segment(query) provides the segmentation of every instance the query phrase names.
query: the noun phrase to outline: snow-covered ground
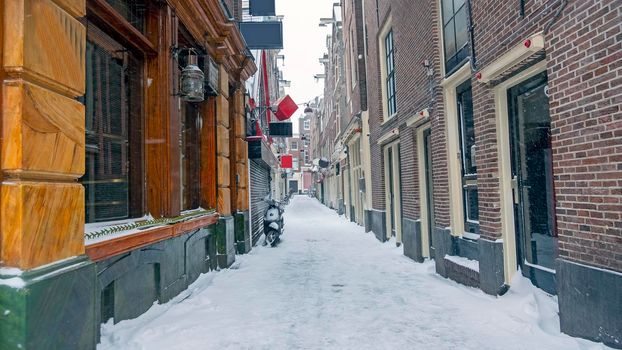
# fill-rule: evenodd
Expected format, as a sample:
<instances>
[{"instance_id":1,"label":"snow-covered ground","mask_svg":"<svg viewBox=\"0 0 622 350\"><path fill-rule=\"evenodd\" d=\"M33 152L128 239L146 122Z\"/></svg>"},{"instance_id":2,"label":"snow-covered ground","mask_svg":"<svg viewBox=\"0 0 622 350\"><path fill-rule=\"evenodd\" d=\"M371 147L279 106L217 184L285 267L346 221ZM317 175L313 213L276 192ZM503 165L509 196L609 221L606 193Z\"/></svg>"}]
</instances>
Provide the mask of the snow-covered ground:
<instances>
[{"instance_id":1,"label":"snow-covered ground","mask_svg":"<svg viewBox=\"0 0 622 350\"><path fill-rule=\"evenodd\" d=\"M256 246L250 254L236 257L237 261L231 269L202 275L189 289L167 304L154 306L140 318L103 325L100 349L407 349L590 349L608 349L604 345L570 337L559 332L556 299L533 287L525 278L518 278L505 296L498 298L486 295L478 289L465 287L435 274L433 262L416 263L402 255L402 250L390 242L381 245L372 235L310 198L297 196L286 209L285 233L279 246L275 248Z\"/></svg>"}]
</instances>

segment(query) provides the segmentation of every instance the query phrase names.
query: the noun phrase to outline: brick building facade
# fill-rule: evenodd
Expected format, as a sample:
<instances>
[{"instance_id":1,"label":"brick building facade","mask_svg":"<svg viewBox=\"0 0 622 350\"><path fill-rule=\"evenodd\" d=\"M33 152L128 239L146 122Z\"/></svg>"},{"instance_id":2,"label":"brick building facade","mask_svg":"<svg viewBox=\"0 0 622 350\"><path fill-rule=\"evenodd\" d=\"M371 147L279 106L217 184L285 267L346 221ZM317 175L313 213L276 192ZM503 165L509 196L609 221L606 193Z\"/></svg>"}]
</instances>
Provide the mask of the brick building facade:
<instances>
[{"instance_id":1,"label":"brick building facade","mask_svg":"<svg viewBox=\"0 0 622 350\"><path fill-rule=\"evenodd\" d=\"M418 261L434 257L437 273L495 295L504 295L518 271L548 293L559 295L561 331L620 347L622 332L618 315L622 313L621 289L622 255L622 130L620 106L621 9L619 1L595 1L538 0L526 2L436 0L395 1L343 1L345 60L352 35L347 7L361 5L363 24L363 50L369 130L361 139L369 141L371 207L365 209L365 225L382 241L390 240L404 247L404 254ZM348 78L356 76L352 64L346 64ZM467 260L478 260L478 269L467 268Z\"/></svg>"}]
</instances>

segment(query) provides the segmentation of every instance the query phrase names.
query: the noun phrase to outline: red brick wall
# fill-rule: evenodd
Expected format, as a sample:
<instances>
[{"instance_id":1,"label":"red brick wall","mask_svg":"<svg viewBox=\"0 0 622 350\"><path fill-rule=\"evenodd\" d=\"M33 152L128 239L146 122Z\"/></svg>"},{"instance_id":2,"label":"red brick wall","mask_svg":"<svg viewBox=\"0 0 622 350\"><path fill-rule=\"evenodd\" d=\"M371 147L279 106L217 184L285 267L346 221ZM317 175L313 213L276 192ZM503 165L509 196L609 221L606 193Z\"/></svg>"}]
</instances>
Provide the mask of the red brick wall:
<instances>
[{"instance_id":1,"label":"red brick wall","mask_svg":"<svg viewBox=\"0 0 622 350\"><path fill-rule=\"evenodd\" d=\"M384 173L383 153L381 147L377 144L377 140L382 134L381 122L382 112L381 78L379 56L379 48L377 39L378 31L387 18L389 11L389 1L385 0L365 0L365 21L367 28L368 46L366 59L367 61L367 95L369 116L370 138L370 142L372 193L372 208L379 210L385 210ZM400 100L398 95L398 109Z\"/></svg>"},{"instance_id":2,"label":"red brick wall","mask_svg":"<svg viewBox=\"0 0 622 350\"><path fill-rule=\"evenodd\" d=\"M557 218L560 257L576 261L622 271L622 115L620 108L622 97L620 86L622 71L621 4L619 0L582 0L570 1L545 37L552 127L552 139ZM525 16L520 17L517 2L473 1L473 18L475 25L475 41L478 69L485 66L530 35L543 31L559 7L561 0L526 1ZM481 235L494 239L501 236L496 127L492 88L472 80L476 134Z\"/></svg>"},{"instance_id":3,"label":"red brick wall","mask_svg":"<svg viewBox=\"0 0 622 350\"><path fill-rule=\"evenodd\" d=\"M622 114L620 107L622 100L622 44L621 33L622 3L618 0L570 1L546 35L547 72L549 79L555 188L560 257L622 272ZM442 100L440 61L443 57L438 43L440 34L437 29L437 1L379 1L376 15L376 1L369 0L365 2L368 37L367 74L371 136L373 208L384 210L384 175L382 149L376 142L386 131L396 127L400 128L404 217L418 218L418 196L416 147L411 130L403 125L407 118L424 107L430 107L433 127L433 157L436 226L449 226L449 213L445 127ZM494 0L473 1L473 18L475 25L475 46L478 69L486 66L527 37L543 30L559 8L561 0L535 0L526 2L525 15L520 17L518 2L502 2ZM492 87L472 79L475 118L480 215L480 231L483 237L494 239L501 236L496 117ZM381 125L382 107L377 35L389 12L392 16L396 53L397 117ZM430 60L434 69L435 85L430 93L421 63L424 59Z\"/></svg>"},{"instance_id":4,"label":"red brick wall","mask_svg":"<svg viewBox=\"0 0 622 350\"><path fill-rule=\"evenodd\" d=\"M557 8L559 1L537 0L525 3L525 17L520 17L518 2L501 2L493 0L472 1L472 16L475 27L475 49L477 68L485 67L513 47L522 42L525 38L542 30ZM499 238L501 234L500 210L501 206L499 192L496 118L492 87L479 83L472 78L474 118L476 133L476 160L478 175L479 219L481 235L491 239Z\"/></svg>"},{"instance_id":5,"label":"red brick wall","mask_svg":"<svg viewBox=\"0 0 622 350\"><path fill-rule=\"evenodd\" d=\"M589 264L622 271L622 112L620 108L622 101L622 0L584 0L570 2L564 11L563 16L552 28L547 40L549 57L548 72L551 97L551 115L554 153L553 157L557 205L557 220L560 245L560 257Z\"/></svg>"},{"instance_id":6,"label":"red brick wall","mask_svg":"<svg viewBox=\"0 0 622 350\"><path fill-rule=\"evenodd\" d=\"M390 9L387 1L379 1L378 16L381 22L378 26L375 1L366 1L366 18L368 34L368 64L367 75L376 79L368 79L368 94L372 150L372 164L373 204L375 209L384 209L384 173L382 148L377 144L376 140L389 130L397 127L400 131L401 178L402 184L402 208L404 217L415 219L420 217L417 148L414 130L404 123L422 109L429 108L432 122L435 217L437 226L445 227L449 225L449 208L447 183L447 159L445 149L445 125L442 114L442 93L438 87L441 77L438 49L436 10L437 4L435 0L407 0L393 1ZM391 12L395 51L397 103L397 115L381 126L382 102L378 38L379 26L382 27L389 11ZM427 59L434 73L432 77L428 77L424 64Z\"/></svg>"},{"instance_id":7,"label":"red brick wall","mask_svg":"<svg viewBox=\"0 0 622 350\"><path fill-rule=\"evenodd\" d=\"M622 271L622 115L620 111L622 96L620 91L622 46L620 35L622 20L620 1L571 0L545 36L546 42L547 70L549 80L554 174L560 257ZM473 1L473 18L475 25L475 44L478 68L484 67L528 36L544 30L561 4L561 0L545 0L526 2L525 17L520 17L516 3L490 1ZM497 164L498 160L494 105L491 87L473 81L473 95L476 130L477 158L480 211L480 229L483 236L495 238L501 235L499 188Z\"/></svg>"}]
</instances>

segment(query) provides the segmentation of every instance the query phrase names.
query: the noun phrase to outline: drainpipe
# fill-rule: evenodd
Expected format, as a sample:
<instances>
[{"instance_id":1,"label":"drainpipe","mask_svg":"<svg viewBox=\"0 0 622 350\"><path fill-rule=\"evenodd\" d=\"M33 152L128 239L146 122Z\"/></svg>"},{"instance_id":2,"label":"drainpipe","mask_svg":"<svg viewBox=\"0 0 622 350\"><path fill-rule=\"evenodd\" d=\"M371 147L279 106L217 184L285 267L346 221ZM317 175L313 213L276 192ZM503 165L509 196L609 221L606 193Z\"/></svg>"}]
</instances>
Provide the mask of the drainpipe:
<instances>
[{"instance_id":1,"label":"drainpipe","mask_svg":"<svg viewBox=\"0 0 622 350\"><path fill-rule=\"evenodd\" d=\"M568 2L567 0L562 0L560 5L559 6L557 11L553 17L546 25L544 28L543 33L544 34L546 35L551 28L554 23L559 19L563 10L566 6Z\"/></svg>"},{"instance_id":2,"label":"drainpipe","mask_svg":"<svg viewBox=\"0 0 622 350\"><path fill-rule=\"evenodd\" d=\"M476 58L474 42L474 26L472 16L471 0L466 0L467 12L468 26L469 36L470 56L470 60L471 71L474 72L477 70Z\"/></svg>"}]
</instances>

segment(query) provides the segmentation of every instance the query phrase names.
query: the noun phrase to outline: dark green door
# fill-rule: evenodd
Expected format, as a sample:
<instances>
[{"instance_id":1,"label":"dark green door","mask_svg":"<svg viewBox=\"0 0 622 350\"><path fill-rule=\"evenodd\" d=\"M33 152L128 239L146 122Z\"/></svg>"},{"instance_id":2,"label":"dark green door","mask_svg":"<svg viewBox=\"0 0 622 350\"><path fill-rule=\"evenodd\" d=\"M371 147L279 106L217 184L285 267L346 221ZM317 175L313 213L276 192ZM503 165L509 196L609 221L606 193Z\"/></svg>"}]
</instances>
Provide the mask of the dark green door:
<instances>
[{"instance_id":1,"label":"dark green door","mask_svg":"<svg viewBox=\"0 0 622 350\"><path fill-rule=\"evenodd\" d=\"M433 182L431 142L431 129L428 129L423 132L424 144L424 152L425 160L424 158L425 174L425 184L427 191L427 213L428 217L427 219L428 239L430 255L430 258L434 258L434 251L435 253L433 238L434 220L434 207L433 186Z\"/></svg>"},{"instance_id":2,"label":"dark green door","mask_svg":"<svg viewBox=\"0 0 622 350\"><path fill-rule=\"evenodd\" d=\"M517 243L517 258L519 266L526 277L530 278L535 285L550 293L555 293L555 275L554 266L557 255L557 238L555 220L551 139L551 128L547 90L547 76L544 72L508 90L512 165L512 183L514 199L515 227Z\"/></svg>"}]
</instances>

